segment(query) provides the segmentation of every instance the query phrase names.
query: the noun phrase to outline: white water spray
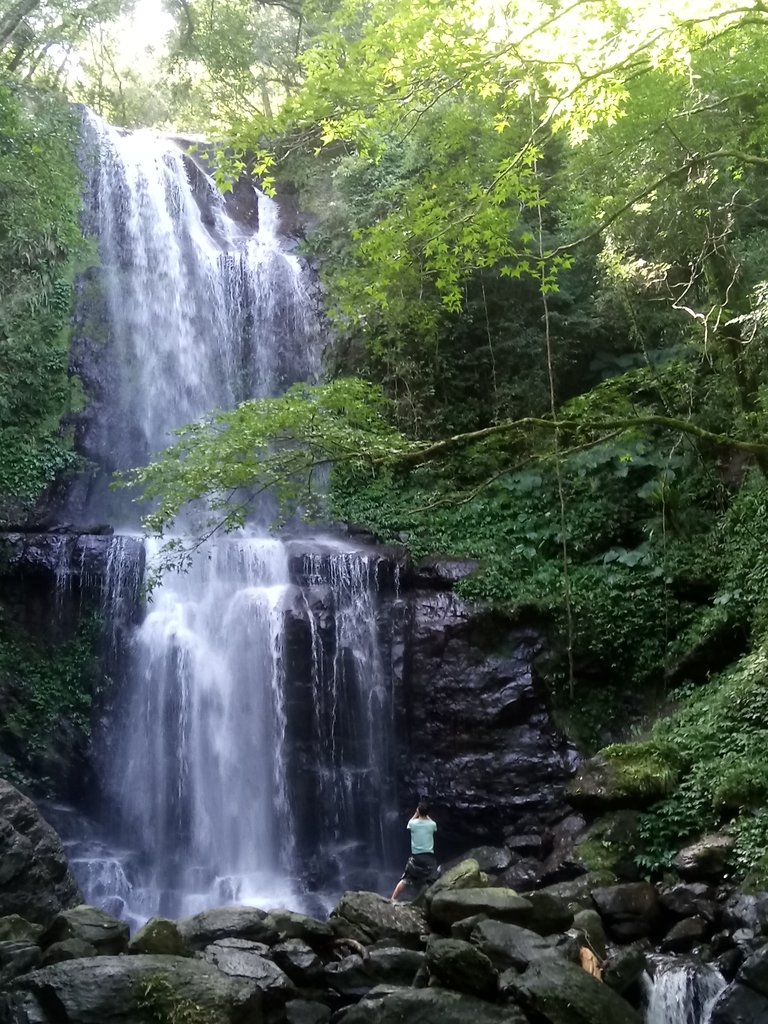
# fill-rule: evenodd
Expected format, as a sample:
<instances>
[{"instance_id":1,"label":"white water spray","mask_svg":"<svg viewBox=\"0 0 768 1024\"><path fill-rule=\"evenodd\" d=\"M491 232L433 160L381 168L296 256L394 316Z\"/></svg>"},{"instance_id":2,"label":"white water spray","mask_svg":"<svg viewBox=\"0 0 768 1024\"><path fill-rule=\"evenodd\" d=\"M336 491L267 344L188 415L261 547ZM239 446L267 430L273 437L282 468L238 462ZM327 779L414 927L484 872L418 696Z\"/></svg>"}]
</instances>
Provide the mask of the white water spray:
<instances>
[{"instance_id":1,"label":"white water spray","mask_svg":"<svg viewBox=\"0 0 768 1024\"><path fill-rule=\"evenodd\" d=\"M675 958L659 958L653 980L647 979L648 1004L645 1024L708 1024L715 1001L726 984L724 978L715 968L702 964Z\"/></svg>"}]
</instances>

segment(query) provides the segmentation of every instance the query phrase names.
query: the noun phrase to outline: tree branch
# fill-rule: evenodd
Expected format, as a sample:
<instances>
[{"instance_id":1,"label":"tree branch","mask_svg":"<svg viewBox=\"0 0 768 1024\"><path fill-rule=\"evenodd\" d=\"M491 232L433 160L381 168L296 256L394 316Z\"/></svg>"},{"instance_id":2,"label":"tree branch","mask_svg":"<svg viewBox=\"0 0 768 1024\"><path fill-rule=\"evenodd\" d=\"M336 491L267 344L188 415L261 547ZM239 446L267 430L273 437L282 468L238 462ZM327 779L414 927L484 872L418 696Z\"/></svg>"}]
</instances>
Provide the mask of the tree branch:
<instances>
[{"instance_id":1,"label":"tree branch","mask_svg":"<svg viewBox=\"0 0 768 1024\"><path fill-rule=\"evenodd\" d=\"M736 150L718 150L705 154L695 155L680 165L656 179L633 196L586 234L545 254L547 259L572 250L597 237L634 205L663 185L689 170L705 162L720 159L735 159L741 162L768 168L768 158L762 157Z\"/></svg>"},{"instance_id":2,"label":"tree branch","mask_svg":"<svg viewBox=\"0 0 768 1024\"><path fill-rule=\"evenodd\" d=\"M768 442L742 440L728 435L707 430L688 421L673 417L657 415L642 415L630 417L611 418L592 421L569 419L556 420L533 417L528 417L457 435L398 456L394 460L397 465L418 466L431 461L458 448L488 439L523 432L525 428L536 427L554 431L573 432L583 430L608 430L614 432L634 428L655 426L689 435L719 447L727 447L750 454L763 457L768 456ZM377 459L375 463L389 462L393 460Z\"/></svg>"}]
</instances>

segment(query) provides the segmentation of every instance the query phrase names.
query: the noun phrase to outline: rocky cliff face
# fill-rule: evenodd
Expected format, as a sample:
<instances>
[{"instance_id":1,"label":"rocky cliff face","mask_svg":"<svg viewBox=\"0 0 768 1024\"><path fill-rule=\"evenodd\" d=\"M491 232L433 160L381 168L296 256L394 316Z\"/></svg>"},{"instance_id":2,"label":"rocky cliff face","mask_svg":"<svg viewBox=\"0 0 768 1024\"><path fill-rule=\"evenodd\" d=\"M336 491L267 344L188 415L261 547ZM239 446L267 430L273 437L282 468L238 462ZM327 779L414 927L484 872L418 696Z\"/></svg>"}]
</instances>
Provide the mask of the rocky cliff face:
<instances>
[{"instance_id":1,"label":"rocky cliff face","mask_svg":"<svg viewBox=\"0 0 768 1024\"><path fill-rule=\"evenodd\" d=\"M105 681L115 677L114 667L121 657L122 628L140 613L139 594L143 561L143 544L132 538L62 533L0 534L0 774L46 795L83 803L91 792L90 726L100 713L100 695L106 692ZM132 563L134 572L125 572Z\"/></svg>"},{"instance_id":2,"label":"rocky cliff face","mask_svg":"<svg viewBox=\"0 0 768 1024\"><path fill-rule=\"evenodd\" d=\"M536 677L535 660L544 643L537 629L464 602L451 591L437 591L421 586L407 592L403 626L398 742L398 782L402 805L409 808L419 793L428 796L441 820L441 841L454 850L479 842L499 843L505 826L525 833L553 823L567 814L562 788L575 768L575 751L553 727L542 682Z\"/></svg>"},{"instance_id":3,"label":"rocky cliff face","mask_svg":"<svg viewBox=\"0 0 768 1024\"><path fill-rule=\"evenodd\" d=\"M80 901L80 893L68 866L60 840L53 828L44 821L33 803L12 786L0 779L0 917L16 914L31 922L45 924L61 909L74 906Z\"/></svg>"}]
</instances>

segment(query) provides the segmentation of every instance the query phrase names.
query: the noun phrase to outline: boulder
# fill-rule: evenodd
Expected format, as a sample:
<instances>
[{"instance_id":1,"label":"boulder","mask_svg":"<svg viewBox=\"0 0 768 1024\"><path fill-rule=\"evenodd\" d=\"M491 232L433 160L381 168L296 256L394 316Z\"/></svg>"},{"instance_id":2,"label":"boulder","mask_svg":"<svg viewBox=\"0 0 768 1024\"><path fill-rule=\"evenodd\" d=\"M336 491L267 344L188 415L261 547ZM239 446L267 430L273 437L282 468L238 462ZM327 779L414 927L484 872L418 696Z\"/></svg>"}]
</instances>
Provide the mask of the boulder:
<instances>
[{"instance_id":1,"label":"boulder","mask_svg":"<svg viewBox=\"0 0 768 1024\"><path fill-rule=\"evenodd\" d=\"M567 902L574 912L578 909L593 909L594 905L591 894L594 889L615 885L618 878L611 872L601 871L584 874L576 878L551 884L538 891L551 894Z\"/></svg>"},{"instance_id":2,"label":"boulder","mask_svg":"<svg viewBox=\"0 0 768 1024\"><path fill-rule=\"evenodd\" d=\"M541 860L546 852L544 845L544 838L540 832L526 834L520 832L515 828L505 828L502 833L505 845L512 853L525 857L531 856Z\"/></svg>"},{"instance_id":3,"label":"boulder","mask_svg":"<svg viewBox=\"0 0 768 1024\"><path fill-rule=\"evenodd\" d=\"M654 886L647 882L631 882L608 887L595 889L592 893L592 899L611 936L619 942L628 942L652 934L658 927L660 915L658 893Z\"/></svg>"},{"instance_id":4,"label":"boulder","mask_svg":"<svg viewBox=\"0 0 768 1024\"><path fill-rule=\"evenodd\" d=\"M676 773L653 757L646 757L644 748L638 743L634 759L621 760L598 754L583 763L567 787L568 800L576 807L587 812L594 817L622 808L639 809L649 806L667 795L676 780Z\"/></svg>"},{"instance_id":5,"label":"boulder","mask_svg":"<svg viewBox=\"0 0 768 1024\"><path fill-rule=\"evenodd\" d=\"M391 944L410 949L420 949L423 945L422 936L426 929L425 919L421 911L410 904L394 904L382 897L370 892L346 892L331 914L330 921L334 934L342 938L351 938L367 945L382 939L391 940Z\"/></svg>"},{"instance_id":6,"label":"boulder","mask_svg":"<svg viewBox=\"0 0 768 1024\"><path fill-rule=\"evenodd\" d=\"M324 980L324 971L322 962L310 945L298 938L291 938L277 944L272 947L270 955L272 959L287 975L296 985L307 986L323 984Z\"/></svg>"},{"instance_id":7,"label":"boulder","mask_svg":"<svg viewBox=\"0 0 768 1024\"><path fill-rule=\"evenodd\" d=\"M161 954L181 956L190 955L190 950L180 932L176 922L168 919L156 917L149 920L136 934L130 941L128 945L128 952L132 954Z\"/></svg>"},{"instance_id":8,"label":"boulder","mask_svg":"<svg viewBox=\"0 0 768 1024\"><path fill-rule=\"evenodd\" d=\"M508 847L482 846L470 850L460 858L449 862L443 866L449 870L454 866L458 866L467 860L472 860L476 862L481 872L496 875L502 872L510 866L514 857Z\"/></svg>"},{"instance_id":9,"label":"boulder","mask_svg":"<svg viewBox=\"0 0 768 1024\"><path fill-rule=\"evenodd\" d=\"M522 897L509 888L489 888L452 890L439 893L432 898L428 906L428 918L437 928L448 928L464 918L482 914L490 918L518 924L543 934L550 934L568 929L574 915L566 902L550 893L542 891L529 893Z\"/></svg>"},{"instance_id":10,"label":"boulder","mask_svg":"<svg viewBox=\"0 0 768 1024\"><path fill-rule=\"evenodd\" d=\"M721 926L734 930L745 927L749 928L757 934L768 932L768 894L763 893L752 895L735 893L720 907L720 918Z\"/></svg>"},{"instance_id":11,"label":"boulder","mask_svg":"<svg viewBox=\"0 0 768 1024\"><path fill-rule=\"evenodd\" d=\"M478 913L482 913L493 919L524 925L530 920L533 912L533 904L512 890L501 888L468 888L441 892L433 896L428 905L428 915L430 922L439 928L448 928L455 922Z\"/></svg>"},{"instance_id":12,"label":"boulder","mask_svg":"<svg viewBox=\"0 0 768 1024\"><path fill-rule=\"evenodd\" d=\"M32 923L15 914L0 918L0 942L11 941L17 942L24 941L35 944L45 928L41 925Z\"/></svg>"},{"instance_id":13,"label":"boulder","mask_svg":"<svg viewBox=\"0 0 768 1024\"><path fill-rule=\"evenodd\" d=\"M709 1019L708 1024L761 1024L768 1019L768 998L737 982L733 982L725 988L714 1003Z\"/></svg>"},{"instance_id":14,"label":"boulder","mask_svg":"<svg viewBox=\"0 0 768 1024\"><path fill-rule=\"evenodd\" d=\"M728 930L724 929L712 935L710 942L710 949L713 955L716 956L723 952L734 948L734 942L732 937L732 933Z\"/></svg>"},{"instance_id":15,"label":"boulder","mask_svg":"<svg viewBox=\"0 0 768 1024\"><path fill-rule=\"evenodd\" d=\"M290 1000L285 1006L285 1014L286 1024L326 1024L330 1021L331 1011L329 1007L322 1003L310 1000Z\"/></svg>"},{"instance_id":16,"label":"boulder","mask_svg":"<svg viewBox=\"0 0 768 1024\"><path fill-rule=\"evenodd\" d=\"M450 937L468 941L475 926L482 921L487 920L487 915L480 913L453 923L450 928Z\"/></svg>"},{"instance_id":17,"label":"boulder","mask_svg":"<svg viewBox=\"0 0 768 1024\"><path fill-rule=\"evenodd\" d=\"M627 991L645 975L647 967L647 963L645 947L648 943L635 943L614 952L606 961L603 972L603 980L605 984L621 994Z\"/></svg>"},{"instance_id":18,"label":"boulder","mask_svg":"<svg viewBox=\"0 0 768 1024\"><path fill-rule=\"evenodd\" d=\"M262 995L262 1003L267 1010L282 1005L297 994L294 984L279 966L263 955L267 950L264 945L237 938L218 939L204 949L204 959L215 966L225 975L253 983Z\"/></svg>"},{"instance_id":19,"label":"boulder","mask_svg":"<svg viewBox=\"0 0 768 1024\"><path fill-rule=\"evenodd\" d=\"M325 968L325 976L328 986L347 1000L357 1000L362 998L377 985L377 981L374 977L366 960L357 954L352 954L337 962L327 964Z\"/></svg>"},{"instance_id":20,"label":"boulder","mask_svg":"<svg viewBox=\"0 0 768 1024\"><path fill-rule=\"evenodd\" d=\"M737 981L755 991L768 999L768 945L764 945L745 960L737 975Z\"/></svg>"},{"instance_id":21,"label":"boulder","mask_svg":"<svg viewBox=\"0 0 768 1024\"><path fill-rule=\"evenodd\" d=\"M441 893L449 890L477 888L482 887L482 874L478 861L470 858L463 860L449 868L426 890L425 901L428 907L434 897Z\"/></svg>"},{"instance_id":22,"label":"boulder","mask_svg":"<svg viewBox=\"0 0 768 1024\"><path fill-rule=\"evenodd\" d=\"M567 930L572 924L574 914L568 902L550 892L542 891L528 892L524 898L532 905L532 910L526 921L526 926L543 935L548 935Z\"/></svg>"},{"instance_id":23,"label":"boulder","mask_svg":"<svg viewBox=\"0 0 768 1024\"><path fill-rule=\"evenodd\" d=\"M496 997L498 989L498 973L488 956L475 946L467 942L455 939L433 939L428 944L426 954L426 965L431 979L442 987L492 1000Z\"/></svg>"},{"instance_id":24,"label":"boulder","mask_svg":"<svg viewBox=\"0 0 768 1024\"><path fill-rule=\"evenodd\" d=\"M723 952L712 961L713 965L717 968L727 982L733 981L744 959L744 955L741 949L735 948Z\"/></svg>"},{"instance_id":25,"label":"boulder","mask_svg":"<svg viewBox=\"0 0 768 1024\"><path fill-rule=\"evenodd\" d=\"M596 821L581 835L574 841L573 860L582 867L582 871L609 871L626 880L638 880L639 872L632 855L638 840L639 811L623 809L607 814Z\"/></svg>"},{"instance_id":26,"label":"boulder","mask_svg":"<svg viewBox=\"0 0 768 1024\"><path fill-rule=\"evenodd\" d=\"M571 813L545 834L545 847L547 854L542 866L544 882L550 884L575 878L584 873L585 869L576 852L577 842L586 829L586 822L583 815Z\"/></svg>"},{"instance_id":27,"label":"boulder","mask_svg":"<svg viewBox=\"0 0 768 1024\"><path fill-rule=\"evenodd\" d=\"M514 1006L503 1007L494 1005L471 996L439 988L430 987L419 989L405 989L388 994L383 998L371 998L365 999L345 1012L342 1024L470 1024L527 1024L524 1014Z\"/></svg>"},{"instance_id":28,"label":"boulder","mask_svg":"<svg viewBox=\"0 0 768 1024\"><path fill-rule=\"evenodd\" d=\"M707 884L699 882L679 883L660 891L660 903L664 910L677 917L684 918L698 916L711 923L715 920L717 912L717 906L712 888ZM738 927L738 923L733 926Z\"/></svg>"},{"instance_id":29,"label":"boulder","mask_svg":"<svg viewBox=\"0 0 768 1024\"><path fill-rule=\"evenodd\" d=\"M98 955L97 951L90 943L78 938L73 938L53 943L45 949L41 961L41 966L45 967L68 960L92 958Z\"/></svg>"},{"instance_id":30,"label":"boulder","mask_svg":"<svg viewBox=\"0 0 768 1024\"><path fill-rule=\"evenodd\" d=\"M16 914L33 923L46 924L60 911L79 904L82 897L71 873L58 835L42 817L33 803L5 780L0 779L0 916Z\"/></svg>"},{"instance_id":31,"label":"boulder","mask_svg":"<svg viewBox=\"0 0 768 1024\"><path fill-rule=\"evenodd\" d=\"M445 589L451 589L463 579L477 571L480 567L480 562L473 559L464 559L433 555L420 559L413 568L414 583L418 586L436 590Z\"/></svg>"},{"instance_id":32,"label":"boulder","mask_svg":"<svg viewBox=\"0 0 768 1024\"><path fill-rule=\"evenodd\" d=\"M116 955L125 951L128 945L129 929L127 924L112 917L103 911L87 905L80 905L57 915L53 921L40 937L39 943L43 947L69 939L78 939L93 946L99 955Z\"/></svg>"},{"instance_id":33,"label":"boulder","mask_svg":"<svg viewBox=\"0 0 768 1024\"><path fill-rule=\"evenodd\" d=\"M525 893L539 888L546 875L546 870L542 862L533 858L525 858L513 863L505 870L498 875L498 880L501 885L519 892Z\"/></svg>"},{"instance_id":34,"label":"boulder","mask_svg":"<svg viewBox=\"0 0 768 1024\"><path fill-rule=\"evenodd\" d=\"M471 942L488 957L500 969L512 967L523 972L532 962L558 956L555 939L543 937L534 932L516 925L492 920L485 920L478 923L471 932Z\"/></svg>"},{"instance_id":35,"label":"boulder","mask_svg":"<svg viewBox=\"0 0 768 1024\"><path fill-rule=\"evenodd\" d=\"M300 939L316 950L328 948L335 937L329 922L320 921L308 916L294 912L282 910L270 911L270 916L274 922L280 940L289 939Z\"/></svg>"},{"instance_id":36,"label":"boulder","mask_svg":"<svg viewBox=\"0 0 768 1024\"><path fill-rule=\"evenodd\" d=\"M178 930L185 943L194 949L202 949L221 938L239 938L271 945L278 940L278 932L273 918L265 912L257 908L232 906L208 910L178 922Z\"/></svg>"},{"instance_id":37,"label":"boulder","mask_svg":"<svg viewBox=\"0 0 768 1024\"><path fill-rule=\"evenodd\" d=\"M706 836L694 843L680 850L674 860L673 865L680 874L687 878L720 878L727 870L730 858L737 842L733 836L717 833Z\"/></svg>"},{"instance_id":38,"label":"boulder","mask_svg":"<svg viewBox=\"0 0 768 1024\"><path fill-rule=\"evenodd\" d=\"M603 961L606 956L607 942L602 920L597 912L591 909L578 911L573 917L573 927L584 936L585 944Z\"/></svg>"},{"instance_id":39,"label":"boulder","mask_svg":"<svg viewBox=\"0 0 768 1024\"><path fill-rule=\"evenodd\" d=\"M505 971L501 978L502 992L521 1006L540 1024L628 1024L641 1024L641 1019L632 1007L612 988L600 982L578 966L563 959L553 958L534 961L522 975L513 969Z\"/></svg>"},{"instance_id":40,"label":"boulder","mask_svg":"<svg viewBox=\"0 0 768 1024\"><path fill-rule=\"evenodd\" d=\"M412 950L391 947L375 950L371 950L364 959L358 955L351 955L338 962L326 965L325 974L328 985L347 999L359 999L366 995L375 987L383 985L391 988L399 986L410 986L424 961L424 953Z\"/></svg>"},{"instance_id":41,"label":"boulder","mask_svg":"<svg viewBox=\"0 0 768 1024\"><path fill-rule=\"evenodd\" d=\"M36 945L19 946L13 953L6 953L3 965L0 971L0 990L16 977L25 974L38 966L41 961L41 949Z\"/></svg>"},{"instance_id":42,"label":"boulder","mask_svg":"<svg viewBox=\"0 0 768 1024\"><path fill-rule=\"evenodd\" d=\"M170 1011L198 1006L207 1024L241 1024L248 1020L261 1021L261 995L253 981L227 976L205 960L165 956L136 955L72 960L34 971L14 980L0 999L0 1018L8 1024L99 1024L149 1024L160 1019L169 1019Z\"/></svg>"},{"instance_id":43,"label":"boulder","mask_svg":"<svg viewBox=\"0 0 768 1024\"><path fill-rule=\"evenodd\" d=\"M370 949L368 956L368 967L381 984L408 986L412 984L416 974L426 961L424 952L395 947L383 947L376 949Z\"/></svg>"},{"instance_id":44,"label":"boulder","mask_svg":"<svg viewBox=\"0 0 768 1024\"><path fill-rule=\"evenodd\" d=\"M708 930L706 921L701 917L691 917L679 921L671 928L662 941L660 949L665 952L688 952L696 946L701 944L704 940Z\"/></svg>"},{"instance_id":45,"label":"boulder","mask_svg":"<svg viewBox=\"0 0 768 1024\"><path fill-rule=\"evenodd\" d=\"M763 1021L768 1021L768 945L765 945L746 959L738 971L736 978L719 996L713 1008L710 1020L712 1024L756 1024Z\"/></svg>"},{"instance_id":46,"label":"boulder","mask_svg":"<svg viewBox=\"0 0 768 1024\"><path fill-rule=\"evenodd\" d=\"M745 928L741 928L732 933L731 938L734 944L748 952L752 952L755 946L756 940L755 932L751 929Z\"/></svg>"}]
</instances>

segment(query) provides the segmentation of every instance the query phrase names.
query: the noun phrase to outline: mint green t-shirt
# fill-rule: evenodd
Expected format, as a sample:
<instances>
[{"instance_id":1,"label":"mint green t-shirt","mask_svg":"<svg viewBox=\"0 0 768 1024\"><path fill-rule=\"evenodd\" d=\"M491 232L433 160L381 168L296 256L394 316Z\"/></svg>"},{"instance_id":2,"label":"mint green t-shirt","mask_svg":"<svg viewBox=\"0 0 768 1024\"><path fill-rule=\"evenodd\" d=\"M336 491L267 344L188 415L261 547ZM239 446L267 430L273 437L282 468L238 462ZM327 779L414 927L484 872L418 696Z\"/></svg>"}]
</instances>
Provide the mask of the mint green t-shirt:
<instances>
[{"instance_id":1,"label":"mint green t-shirt","mask_svg":"<svg viewBox=\"0 0 768 1024\"><path fill-rule=\"evenodd\" d=\"M425 854L434 852L434 834L437 827L435 822L430 819L414 819L409 821L407 827L411 835L411 850L412 854Z\"/></svg>"}]
</instances>

